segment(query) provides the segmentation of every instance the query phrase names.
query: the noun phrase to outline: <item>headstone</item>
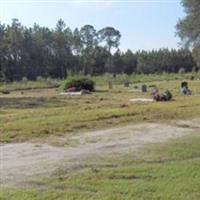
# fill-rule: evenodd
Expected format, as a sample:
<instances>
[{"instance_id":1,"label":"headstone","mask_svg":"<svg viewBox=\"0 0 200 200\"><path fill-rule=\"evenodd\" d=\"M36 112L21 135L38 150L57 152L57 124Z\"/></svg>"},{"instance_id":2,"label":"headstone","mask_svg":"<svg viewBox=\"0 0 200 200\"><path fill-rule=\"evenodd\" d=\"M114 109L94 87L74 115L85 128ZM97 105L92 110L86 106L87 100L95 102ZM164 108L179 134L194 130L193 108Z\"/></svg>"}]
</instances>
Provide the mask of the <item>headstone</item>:
<instances>
[{"instance_id":1,"label":"headstone","mask_svg":"<svg viewBox=\"0 0 200 200\"><path fill-rule=\"evenodd\" d=\"M188 89L188 82L184 81L182 82L181 83L181 88L186 87L184 88Z\"/></svg>"},{"instance_id":2,"label":"headstone","mask_svg":"<svg viewBox=\"0 0 200 200\"><path fill-rule=\"evenodd\" d=\"M113 85L112 81L109 81L108 84L108 86L110 90L113 89Z\"/></svg>"},{"instance_id":3,"label":"headstone","mask_svg":"<svg viewBox=\"0 0 200 200\"><path fill-rule=\"evenodd\" d=\"M124 83L124 87L129 87L129 83L130 85L129 81L125 81Z\"/></svg>"},{"instance_id":4,"label":"headstone","mask_svg":"<svg viewBox=\"0 0 200 200\"><path fill-rule=\"evenodd\" d=\"M143 92L147 92L147 85L143 84L141 87L141 91Z\"/></svg>"},{"instance_id":5,"label":"headstone","mask_svg":"<svg viewBox=\"0 0 200 200\"><path fill-rule=\"evenodd\" d=\"M188 86L188 82L184 81L185 82L181 82L181 86L180 90L183 95L191 95L192 94L191 90L189 90Z\"/></svg>"}]
</instances>

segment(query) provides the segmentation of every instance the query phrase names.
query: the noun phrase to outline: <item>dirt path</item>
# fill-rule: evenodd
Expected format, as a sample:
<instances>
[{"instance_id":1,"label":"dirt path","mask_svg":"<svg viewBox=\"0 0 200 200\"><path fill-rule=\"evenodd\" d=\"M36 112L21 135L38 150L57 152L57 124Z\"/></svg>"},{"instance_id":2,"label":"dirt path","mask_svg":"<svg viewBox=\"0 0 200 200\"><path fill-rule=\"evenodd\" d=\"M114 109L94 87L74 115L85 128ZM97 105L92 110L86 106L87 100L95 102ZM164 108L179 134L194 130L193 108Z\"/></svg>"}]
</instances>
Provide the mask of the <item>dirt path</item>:
<instances>
[{"instance_id":1,"label":"dirt path","mask_svg":"<svg viewBox=\"0 0 200 200\"><path fill-rule=\"evenodd\" d=\"M123 127L78 134L76 134L70 138L71 144L66 147L57 147L46 144L26 143L22 143L0 144L0 182L1 186L14 184L35 176L41 176L43 177L48 176L53 173L61 166L65 166L65 169L73 170L81 167L86 159L91 156L105 155L111 153L131 151L136 151L145 145L151 143L158 143L166 141L173 138L178 138L200 129L200 119L196 119L189 121L180 121L170 124L171 125L151 123L132 125ZM65 138L61 138L60 140L65 140Z\"/></svg>"}]
</instances>

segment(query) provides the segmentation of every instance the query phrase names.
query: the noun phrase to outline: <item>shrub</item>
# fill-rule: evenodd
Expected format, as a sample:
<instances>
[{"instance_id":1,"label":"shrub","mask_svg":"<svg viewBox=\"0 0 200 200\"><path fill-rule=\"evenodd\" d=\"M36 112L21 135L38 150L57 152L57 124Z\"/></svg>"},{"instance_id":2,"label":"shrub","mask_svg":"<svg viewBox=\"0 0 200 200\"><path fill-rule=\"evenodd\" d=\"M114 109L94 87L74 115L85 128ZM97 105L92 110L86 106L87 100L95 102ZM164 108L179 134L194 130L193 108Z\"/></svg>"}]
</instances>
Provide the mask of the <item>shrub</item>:
<instances>
[{"instance_id":1,"label":"shrub","mask_svg":"<svg viewBox=\"0 0 200 200\"><path fill-rule=\"evenodd\" d=\"M166 98L166 102L167 101L171 100L173 96L172 97L172 93L168 90L167 91L166 90L164 94Z\"/></svg>"},{"instance_id":2,"label":"shrub","mask_svg":"<svg viewBox=\"0 0 200 200\"><path fill-rule=\"evenodd\" d=\"M64 85L64 90L66 90L70 88L75 88L76 91L79 91L83 89L91 91L94 91L95 83L93 80L86 78L73 78L71 79L66 81Z\"/></svg>"},{"instance_id":3,"label":"shrub","mask_svg":"<svg viewBox=\"0 0 200 200\"><path fill-rule=\"evenodd\" d=\"M154 84L152 84L148 86L150 87L148 88L156 88L158 87Z\"/></svg>"},{"instance_id":4,"label":"shrub","mask_svg":"<svg viewBox=\"0 0 200 200\"><path fill-rule=\"evenodd\" d=\"M4 94L9 94L11 92L8 90L2 90L1 93Z\"/></svg>"}]
</instances>

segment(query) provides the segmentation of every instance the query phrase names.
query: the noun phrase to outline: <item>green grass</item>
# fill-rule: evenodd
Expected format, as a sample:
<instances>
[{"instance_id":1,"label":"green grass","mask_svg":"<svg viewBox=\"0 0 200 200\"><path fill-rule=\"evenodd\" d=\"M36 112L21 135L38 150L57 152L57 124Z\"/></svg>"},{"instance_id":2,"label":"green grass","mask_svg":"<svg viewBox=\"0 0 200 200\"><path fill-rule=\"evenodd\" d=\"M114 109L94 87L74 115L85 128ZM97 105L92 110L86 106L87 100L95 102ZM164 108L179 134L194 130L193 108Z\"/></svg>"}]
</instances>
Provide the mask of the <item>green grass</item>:
<instances>
[{"instance_id":1,"label":"green grass","mask_svg":"<svg viewBox=\"0 0 200 200\"><path fill-rule=\"evenodd\" d=\"M200 133L195 134L178 140L173 140L169 142L158 145L154 145L149 146L137 153L131 152L125 155L115 155L109 158L95 159L94 160L95 165L87 167L83 170L74 174L66 174L62 172L58 175L45 179L36 179L29 183L31 185L26 188L2 188L0 192L0 199L5 200L70 200L74 199L79 200L118 200L125 199L129 200L136 199L175 200L198 200L200 197Z\"/></svg>"},{"instance_id":2,"label":"green grass","mask_svg":"<svg viewBox=\"0 0 200 200\"><path fill-rule=\"evenodd\" d=\"M137 75L138 79L130 88L125 88L119 83L123 83L123 76L119 76L112 91L108 91L106 75L102 79L95 77L97 84L97 90L94 94L77 97L68 97L58 96L59 91L55 88L45 89L37 82L29 83L37 89L23 90L29 88L20 83L12 85L9 84L4 87L9 90L10 94L0 94L0 142L17 142L31 140L36 138L42 141L48 138L48 142L51 142L49 136L59 135L66 136L74 132L117 126L124 124L154 121L158 122L174 120L195 118L200 116L200 92L199 81L189 81L189 86L195 95L189 96L183 96L179 94L180 80L174 79L183 79L183 75L175 75L151 76ZM198 133L183 138L160 144L147 146L140 151L123 154L116 154L108 156L101 155L97 157L88 159L88 163L82 170L72 173L68 173L63 169L59 170L53 175L48 178L35 178L31 180L25 185L18 185L18 187L0 187L0 200L116 200L170 200L200 200L200 133ZM149 85L157 85L162 93L168 89L172 92L175 100L170 102L136 103L131 103L129 99L137 97L149 97L149 93L143 93L136 91L132 91L136 85L140 87L140 81L145 82ZM166 77L171 78L168 82ZM134 77L129 77L132 81Z\"/></svg>"},{"instance_id":3,"label":"green grass","mask_svg":"<svg viewBox=\"0 0 200 200\"><path fill-rule=\"evenodd\" d=\"M53 89L28 90L22 93L19 91L14 91L6 95L0 95L0 142L9 142L14 141L16 142L29 140L33 138L45 138L51 135L66 135L72 132L83 131L109 127L128 123L132 123L152 121L159 121L175 119L182 119L196 117L200 116L200 102L199 100L200 96L181 96L179 93L179 89L180 81L170 81L168 82L150 82L149 85L156 84L162 92L168 89L173 93L175 100L170 102L136 103L129 102L130 98L141 97L150 97L148 93L134 92L128 91L132 88L125 88L120 85L116 85L112 92L107 91L107 86L97 86L98 91L92 94L79 97L63 97L58 95L59 92ZM192 91L197 94L200 94L199 81L189 81L189 85Z\"/></svg>"},{"instance_id":4,"label":"green grass","mask_svg":"<svg viewBox=\"0 0 200 200\"><path fill-rule=\"evenodd\" d=\"M190 79L190 78L192 75L197 78L200 78L200 73L186 73L182 74L172 73L164 73L160 74L151 74L147 75L143 74L134 74L130 75L122 74L116 76L116 78L112 78L114 77L110 74L106 74L102 76L90 77L99 85L103 85L112 79L115 84L122 84L127 80L132 83L146 83L156 81L164 81L179 80Z\"/></svg>"},{"instance_id":5,"label":"green grass","mask_svg":"<svg viewBox=\"0 0 200 200\"><path fill-rule=\"evenodd\" d=\"M12 91L21 90L35 89L40 88L47 88L58 87L60 85L60 81L53 79L50 78L46 79L41 78L36 81L32 81L28 80L21 81L8 83L4 83L0 82L0 93L8 91L8 92Z\"/></svg>"},{"instance_id":6,"label":"green grass","mask_svg":"<svg viewBox=\"0 0 200 200\"><path fill-rule=\"evenodd\" d=\"M116 78L113 78L113 75L109 74L105 74L100 76L87 76L90 78L95 81L98 86L100 85L103 86L108 83L108 81L112 80L115 84L123 84L125 80L126 82L127 80L133 83L146 83L156 81L163 81L180 80L189 79L192 75L196 78L200 78L200 72L196 73L185 73L181 74L173 73L151 74L147 75L143 74L134 74L130 75L122 74L117 75ZM40 77L38 77L37 81L24 80L16 82L6 83L0 83L0 93L6 91L26 90L31 89L44 88L48 88L57 87L61 85L61 88L63 88L64 81L48 78L47 79ZM72 78L79 77L84 77L82 76L76 75ZM69 80L73 77L69 76L68 78Z\"/></svg>"}]
</instances>

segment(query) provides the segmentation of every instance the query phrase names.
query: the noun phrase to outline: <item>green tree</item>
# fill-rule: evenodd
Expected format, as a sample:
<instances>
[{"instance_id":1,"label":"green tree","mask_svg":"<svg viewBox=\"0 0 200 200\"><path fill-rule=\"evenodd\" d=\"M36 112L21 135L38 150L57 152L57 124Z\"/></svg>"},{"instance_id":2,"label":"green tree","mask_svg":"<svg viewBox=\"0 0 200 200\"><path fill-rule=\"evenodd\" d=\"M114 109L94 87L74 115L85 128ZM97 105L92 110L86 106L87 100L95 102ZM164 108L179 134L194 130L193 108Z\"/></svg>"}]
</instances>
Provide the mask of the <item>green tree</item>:
<instances>
[{"instance_id":1,"label":"green tree","mask_svg":"<svg viewBox=\"0 0 200 200\"><path fill-rule=\"evenodd\" d=\"M97 45L96 31L94 27L90 25L86 25L82 27L80 31L80 36L83 47L82 52L82 56L83 70L84 74L92 73L94 70L93 71L92 66L94 63L94 50Z\"/></svg>"},{"instance_id":2,"label":"green tree","mask_svg":"<svg viewBox=\"0 0 200 200\"><path fill-rule=\"evenodd\" d=\"M131 50L127 50L123 56L122 55L123 63L123 69L124 73L129 74L133 74L131 73L136 72L137 64L137 56L133 54Z\"/></svg>"},{"instance_id":3,"label":"green tree","mask_svg":"<svg viewBox=\"0 0 200 200\"><path fill-rule=\"evenodd\" d=\"M122 73L123 71L123 63L122 56L122 52L118 49L114 54L112 60L113 60L112 65L112 67L111 72L114 73Z\"/></svg>"},{"instance_id":4,"label":"green tree","mask_svg":"<svg viewBox=\"0 0 200 200\"><path fill-rule=\"evenodd\" d=\"M75 56L76 55L80 55L82 50L83 46L81 39L81 35L79 29L77 28L76 27L74 31L73 31L72 46L72 50Z\"/></svg>"},{"instance_id":5,"label":"green tree","mask_svg":"<svg viewBox=\"0 0 200 200\"><path fill-rule=\"evenodd\" d=\"M112 48L118 48L118 47L120 43L120 41L121 35L119 31L112 27L106 27L98 31L98 36L99 42L105 44L105 46L110 55L109 60L109 69L108 69L111 73L112 67L112 59L111 52Z\"/></svg>"},{"instance_id":6,"label":"green tree","mask_svg":"<svg viewBox=\"0 0 200 200\"><path fill-rule=\"evenodd\" d=\"M55 30L53 34L54 47L55 62L55 66L58 68L54 71L58 73L57 75L61 78L65 78L67 75L67 71L70 67L71 65L70 61L72 57L72 51L71 53L72 47L71 49L72 43L72 32L70 28L66 28L65 22L61 19L57 22Z\"/></svg>"},{"instance_id":7,"label":"green tree","mask_svg":"<svg viewBox=\"0 0 200 200\"><path fill-rule=\"evenodd\" d=\"M124 53L118 49L121 35L118 31L111 27L104 28L97 32L94 27L90 25L86 25L80 29L76 28L72 32L62 19L58 20L55 28L51 29L47 27L39 25L35 23L32 27L26 27L21 24L18 19L13 19L11 25L7 25L0 23L0 81L11 81L20 80L24 77L34 80L38 76L60 78L66 77L68 72L73 73L83 73L93 75L102 74L106 72L131 74L132 73L162 73L163 71L170 72L178 72L181 68L185 71L191 71L196 64L193 59L191 51L188 49L171 50L167 49L162 49L150 51L143 51L134 53L129 50ZM197 42L193 43L193 55L199 56L199 52ZM117 50L114 54L113 48L117 48Z\"/></svg>"},{"instance_id":8,"label":"green tree","mask_svg":"<svg viewBox=\"0 0 200 200\"><path fill-rule=\"evenodd\" d=\"M5 24L1 24L0 22L0 81L6 81L6 73L5 75L6 70L6 66L7 52L7 44L5 40L6 35L5 34L6 29Z\"/></svg>"},{"instance_id":9,"label":"green tree","mask_svg":"<svg viewBox=\"0 0 200 200\"><path fill-rule=\"evenodd\" d=\"M198 0L182 0L182 4L185 9L186 15L186 17L179 21L177 25L177 32L181 39L184 45L193 49L193 54L199 66L200 66L200 1Z\"/></svg>"}]
</instances>

